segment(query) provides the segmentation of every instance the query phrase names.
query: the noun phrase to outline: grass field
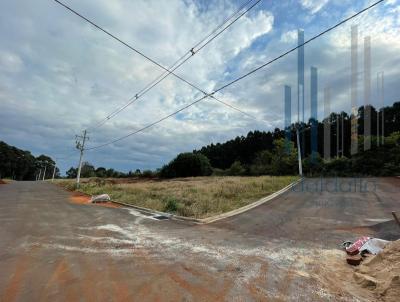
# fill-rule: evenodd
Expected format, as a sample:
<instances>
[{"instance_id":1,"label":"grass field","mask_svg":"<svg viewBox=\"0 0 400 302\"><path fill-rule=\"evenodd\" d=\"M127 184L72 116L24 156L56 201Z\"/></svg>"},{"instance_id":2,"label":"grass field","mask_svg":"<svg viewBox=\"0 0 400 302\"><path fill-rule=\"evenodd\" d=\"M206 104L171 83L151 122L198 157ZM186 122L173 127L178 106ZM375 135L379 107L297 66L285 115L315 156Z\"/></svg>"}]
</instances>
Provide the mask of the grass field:
<instances>
[{"instance_id":1,"label":"grass field","mask_svg":"<svg viewBox=\"0 0 400 302\"><path fill-rule=\"evenodd\" d=\"M284 176L274 177L270 176L250 177L213 177L182 178L169 180L118 179L102 179L98 178L84 179L80 187L79 191L90 195L105 194L109 194L113 200L188 217L203 218L227 212L244 206L281 189L297 179L299 177L293 176ZM72 190L75 184L75 180L57 180L56 183L68 189Z\"/></svg>"}]
</instances>

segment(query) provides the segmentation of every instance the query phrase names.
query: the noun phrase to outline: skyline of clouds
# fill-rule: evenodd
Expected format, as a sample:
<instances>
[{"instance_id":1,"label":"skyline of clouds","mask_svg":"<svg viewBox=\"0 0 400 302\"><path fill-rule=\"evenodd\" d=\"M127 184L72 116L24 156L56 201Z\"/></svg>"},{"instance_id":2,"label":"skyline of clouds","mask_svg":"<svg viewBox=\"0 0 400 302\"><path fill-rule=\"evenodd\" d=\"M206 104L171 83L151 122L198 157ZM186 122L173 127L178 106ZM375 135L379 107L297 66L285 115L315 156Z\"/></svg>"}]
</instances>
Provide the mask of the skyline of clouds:
<instances>
[{"instance_id":1,"label":"skyline of clouds","mask_svg":"<svg viewBox=\"0 0 400 302\"><path fill-rule=\"evenodd\" d=\"M0 47L0 139L17 147L30 150L36 155L43 153L60 158L74 151L74 135L103 119L160 74L162 70L101 33L52 1L40 0L35 2L6 0L0 6L0 36L4 42ZM159 167L180 152L189 151L207 144L221 142L255 129L270 130L283 125L283 84L290 84L295 93L297 55L294 53L221 92L216 96L265 121L255 121L212 100L208 99L148 130L118 143L86 154L84 158L97 166L112 167L123 171ZM297 28L304 28L306 39L368 5L372 1L318 1L305 0L274 3L263 1L175 72L205 90L210 91L258 66L297 44ZM65 1L67 4L167 67L241 5L238 1L221 1L211 4L188 1ZM360 24L359 49L360 71L362 64L362 37L372 35L373 78L377 71L384 70L387 77L385 88L388 103L398 100L396 89L399 79L399 25L400 13L398 0L387 2L306 47L306 84L311 64L319 68L319 100L323 98L323 87L328 85L334 89L331 108L335 110L347 110L350 60L349 51L350 25ZM138 129L190 103L202 94L170 75L154 89L90 135L89 146L100 144ZM77 164L79 154L76 150L74 157L58 161L62 172ZM291 112L298 112L294 105Z\"/></svg>"}]
</instances>

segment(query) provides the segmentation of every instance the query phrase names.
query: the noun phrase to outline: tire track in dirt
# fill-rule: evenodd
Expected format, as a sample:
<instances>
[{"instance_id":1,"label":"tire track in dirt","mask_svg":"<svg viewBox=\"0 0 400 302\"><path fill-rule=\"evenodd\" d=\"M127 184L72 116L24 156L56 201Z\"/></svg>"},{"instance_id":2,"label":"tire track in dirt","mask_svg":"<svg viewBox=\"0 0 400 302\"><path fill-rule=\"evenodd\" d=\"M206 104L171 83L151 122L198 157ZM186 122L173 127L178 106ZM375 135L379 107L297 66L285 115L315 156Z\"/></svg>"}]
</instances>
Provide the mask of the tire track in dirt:
<instances>
[{"instance_id":1,"label":"tire track in dirt","mask_svg":"<svg viewBox=\"0 0 400 302\"><path fill-rule=\"evenodd\" d=\"M54 301L54 297L50 297L54 294L51 293L54 292L56 296L60 296L65 297L65 301L79 301L81 296L82 290L82 286L79 281L76 275L72 272L68 263L66 257L61 257L57 264L53 273L49 279L43 291L41 301L46 300L50 301Z\"/></svg>"},{"instance_id":2,"label":"tire track in dirt","mask_svg":"<svg viewBox=\"0 0 400 302\"><path fill-rule=\"evenodd\" d=\"M17 301L18 294L22 285L26 273L29 267L32 260L32 256L29 252L19 257L17 261L17 265L14 272L5 289L4 293L1 298L0 301L6 301L8 302Z\"/></svg>"}]
</instances>

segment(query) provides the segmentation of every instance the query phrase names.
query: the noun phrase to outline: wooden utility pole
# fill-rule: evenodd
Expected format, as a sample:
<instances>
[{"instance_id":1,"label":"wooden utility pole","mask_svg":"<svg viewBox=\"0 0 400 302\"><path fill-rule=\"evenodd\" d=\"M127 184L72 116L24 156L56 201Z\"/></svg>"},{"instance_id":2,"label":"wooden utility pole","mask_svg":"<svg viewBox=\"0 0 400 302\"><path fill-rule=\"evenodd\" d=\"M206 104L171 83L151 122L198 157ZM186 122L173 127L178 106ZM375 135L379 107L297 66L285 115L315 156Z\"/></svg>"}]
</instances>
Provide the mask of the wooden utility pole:
<instances>
[{"instance_id":1,"label":"wooden utility pole","mask_svg":"<svg viewBox=\"0 0 400 302\"><path fill-rule=\"evenodd\" d=\"M81 171L82 165L83 155L85 143L89 138L87 136L87 132L85 129L83 132L83 136L76 136L77 140L76 143L76 147L79 151L80 149L80 157L78 170L76 182L76 187L79 188L80 178ZM81 141L82 139L82 143Z\"/></svg>"}]
</instances>

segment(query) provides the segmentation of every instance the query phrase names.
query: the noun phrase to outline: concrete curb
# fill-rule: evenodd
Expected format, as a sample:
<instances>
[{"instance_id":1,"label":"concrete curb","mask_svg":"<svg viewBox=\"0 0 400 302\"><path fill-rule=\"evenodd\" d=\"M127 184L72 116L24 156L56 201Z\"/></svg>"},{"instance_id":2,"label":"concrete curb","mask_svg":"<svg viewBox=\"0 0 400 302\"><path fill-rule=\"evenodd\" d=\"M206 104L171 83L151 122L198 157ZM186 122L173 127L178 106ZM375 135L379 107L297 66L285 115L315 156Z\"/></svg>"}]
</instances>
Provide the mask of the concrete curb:
<instances>
[{"instance_id":1,"label":"concrete curb","mask_svg":"<svg viewBox=\"0 0 400 302\"><path fill-rule=\"evenodd\" d=\"M169 213L161 212L154 210L129 204L111 200L113 203L127 207L133 208L141 212L151 215L156 215L165 216L175 220L187 221L199 224L207 224L211 223L230 217L240 214L263 204L281 195L289 190L295 186L303 180L301 178L278 191L261 199L250 204L234 210L221 214L201 219L180 216Z\"/></svg>"},{"instance_id":2,"label":"concrete curb","mask_svg":"<svg viewBox=\"0 0 400 302\"><path fill-rule=\"evenodd\" d=\"M250 204L234 210L218 215L202 219L201 220L202 223L206 224L230 217L243 213L247 211L263 204L277 197L286 192L303 180L301 178L278 191L259 200Z\"/></svg>"}]
</instances>

